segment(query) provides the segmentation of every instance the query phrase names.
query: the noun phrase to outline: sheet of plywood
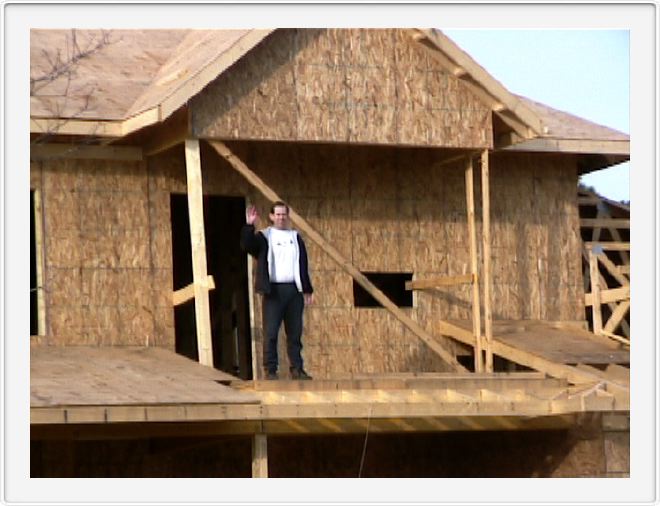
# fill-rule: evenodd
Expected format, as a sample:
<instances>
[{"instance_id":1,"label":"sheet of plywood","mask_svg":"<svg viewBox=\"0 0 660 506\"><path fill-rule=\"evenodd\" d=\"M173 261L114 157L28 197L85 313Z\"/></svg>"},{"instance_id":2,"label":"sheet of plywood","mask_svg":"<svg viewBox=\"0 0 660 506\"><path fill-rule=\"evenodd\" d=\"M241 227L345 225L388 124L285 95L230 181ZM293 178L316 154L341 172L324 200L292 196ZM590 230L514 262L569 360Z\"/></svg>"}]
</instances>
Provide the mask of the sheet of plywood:
<instances>
[{"instance_id":1,"label":"sheet of plywood","mask_svg":"<svg viewBox=\"0 0 660 506\"><path fill-rule=\"evenodd\" d=\"M217 403L245 403L256 402L255 397L245 392L240 392L219 383L238 379L212 368L201 365L185 357L161 348L123 347L45 347L33 346L31 350L30 402L32 407L88 405L174 404Z\"/></svg>"}]
</instances>

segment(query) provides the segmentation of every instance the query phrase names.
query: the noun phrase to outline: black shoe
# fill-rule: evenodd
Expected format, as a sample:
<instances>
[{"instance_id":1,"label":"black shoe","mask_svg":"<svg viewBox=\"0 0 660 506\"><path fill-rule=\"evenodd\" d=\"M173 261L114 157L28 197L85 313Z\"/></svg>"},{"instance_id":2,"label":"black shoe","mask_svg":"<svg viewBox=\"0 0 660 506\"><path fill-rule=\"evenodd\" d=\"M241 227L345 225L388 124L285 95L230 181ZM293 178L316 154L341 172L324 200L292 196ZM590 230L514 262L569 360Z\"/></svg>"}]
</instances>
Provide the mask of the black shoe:
<instances>
[{"instance_id":1,"label":"black shoe","mask_svg":"<svg viewBox=\"0 0 660 506\"><path fill-rule=\"evenodd\" d=\"M278 375L277 372L273 372L269 371L267 373L266 371L265 379L268 380L276 380L278 379Z\"/></svg>"},{"instance_id":2,"label":"black shoe","mask_svg":"<svg viewBox=\"0 0 660 506\"><path fill-rule=\"evenodd\" d=\"M303 369L291 369L290 374L291 372L291 378L294 380L311 380L312 378L311 376L306 373Z\"/></svg>"}]
</instances>

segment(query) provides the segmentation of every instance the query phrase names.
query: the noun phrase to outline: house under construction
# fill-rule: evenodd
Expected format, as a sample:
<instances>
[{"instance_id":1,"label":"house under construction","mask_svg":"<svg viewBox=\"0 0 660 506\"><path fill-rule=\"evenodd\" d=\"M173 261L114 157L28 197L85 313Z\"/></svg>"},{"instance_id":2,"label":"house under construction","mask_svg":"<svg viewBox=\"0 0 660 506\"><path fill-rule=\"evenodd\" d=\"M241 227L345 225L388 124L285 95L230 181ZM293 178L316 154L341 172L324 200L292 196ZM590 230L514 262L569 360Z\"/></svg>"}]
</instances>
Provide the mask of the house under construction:
<instances>
[{"instance_id":1,"label":"house under construction","mask_svg":"<svg viewBox=\"0 0 660 506\"><path fill-rule=\"evenodd\" d=\"M578 193L578 176L630 159L628 136L510 93L440 31L422 29L281 29L267 30L31 30L31 206L32 212L31 401L31 476L37 477L460 477L629 476L629 217L611 212L595 194ZM303 356L314 381L263 380L261 299L253 289L253 263L238 246L247 205L255 204L263 216L275 200L284 200L308 247L316 303L306 308ZM287 371L284 335L280 339L281 370Z\"/></svg>"}]
</instances>

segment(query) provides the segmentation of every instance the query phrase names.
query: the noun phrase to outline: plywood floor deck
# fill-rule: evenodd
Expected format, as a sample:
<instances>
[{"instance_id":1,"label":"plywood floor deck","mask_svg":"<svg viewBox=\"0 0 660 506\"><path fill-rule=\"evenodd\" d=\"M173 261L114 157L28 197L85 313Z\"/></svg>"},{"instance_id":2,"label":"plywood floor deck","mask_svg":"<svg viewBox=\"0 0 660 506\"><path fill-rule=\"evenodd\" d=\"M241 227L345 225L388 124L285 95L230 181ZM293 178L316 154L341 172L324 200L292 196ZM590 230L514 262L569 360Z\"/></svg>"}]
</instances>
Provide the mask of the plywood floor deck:
<instances>
[{"instance_id":1,"label":"plywood floor deck","mask_svg":"<svg viewBox=\"0 0 660 506\"><path fill-rule=\"evenodd\" d=\"M519 321L493 321L493 339L516 348L533 354L556 363L567 364L629 364L630 359L629 350L622 345L606 337L597 335L564 322L547 322L535 320L523 320ZM450 322L468 330L472 330L472 322L465 320L456 320Z\"/></svg>"},{"instance_id":2,"label":"plywood floor deck","mask_svg":"<svg viewBox=\"0 0 660 506\"><path fill-rule=\"evenodd\" d=\"M50 347L32 346L31 351L31 429L34 437L49 437L62 429L69 437L81 430L99 435L106 431L123 431L122 437L167 429L168 433L207 431L218 433L267 433L347 432L364 430L365 424L378 431L478 430L519 430L565 426L578 413L590 411L629 411L628 391L610 391L598 384L570 385L565 381L534 372L467 374L428 373L306 381L244 381L166 350L157 348L126 348Z\"/></svg>"},{"instance_id":3,"label":"plywood floor deck","mask_svg":"<svg viewBox=\"0 0 660 506\"><path fill-rule=\"evenodd\" d=\"M31 346L31 407L68 406L171 404L194 404L215 403L232 404L259 403L257 396L231 388L225 385L238 378L198 363L168 350L152 347L95 347L75 346L65 347L43 346Z\"/></svg>"}]
</instances>

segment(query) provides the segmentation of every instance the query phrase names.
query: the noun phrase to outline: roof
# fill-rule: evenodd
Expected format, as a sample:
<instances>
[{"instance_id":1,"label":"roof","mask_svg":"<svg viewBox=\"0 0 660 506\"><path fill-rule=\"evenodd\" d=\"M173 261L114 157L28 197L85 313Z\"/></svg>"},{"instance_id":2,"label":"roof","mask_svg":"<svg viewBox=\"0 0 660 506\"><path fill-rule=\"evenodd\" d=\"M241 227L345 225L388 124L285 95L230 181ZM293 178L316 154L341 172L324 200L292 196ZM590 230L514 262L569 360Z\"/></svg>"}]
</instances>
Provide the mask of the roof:
<instances>
[{"instance_id":1,"label":"roof","mask_svg":"<svg viewBox=\"0 0 660 506\"><path fill-rule=\"evenodd\" d=\"M162 122L255 46L265 39L272 30L36 30L31 30L31 132L53 132L53 122L61 134L122 137L143 127ZM437 30L413 30L411 39L433 49L439 62L465 83L490 106L499 117L519 134L523 141L509 149L537 151L564 151L629 155L629 136L511 93L450 39ZM56 63L73 59L75 63L54 74L52 70ZM588 141L582 145L551 142L558 141Z\"/></svg>"},{"instance_id":2,"label":"roof","mask_svg":"<svg viewBox=\"0 0 660 506\"><path fill-rule=\"evenodd\" d=\"M594 153L629 156L630 140L629 135L610 128L583 119L563 111L557 110L525 97L517 96L523 103L541 117L545 127L543 133L536 139L526 141L507 148L507 150L576 152L574 153Z\"/></svg>"}]
</instances>

